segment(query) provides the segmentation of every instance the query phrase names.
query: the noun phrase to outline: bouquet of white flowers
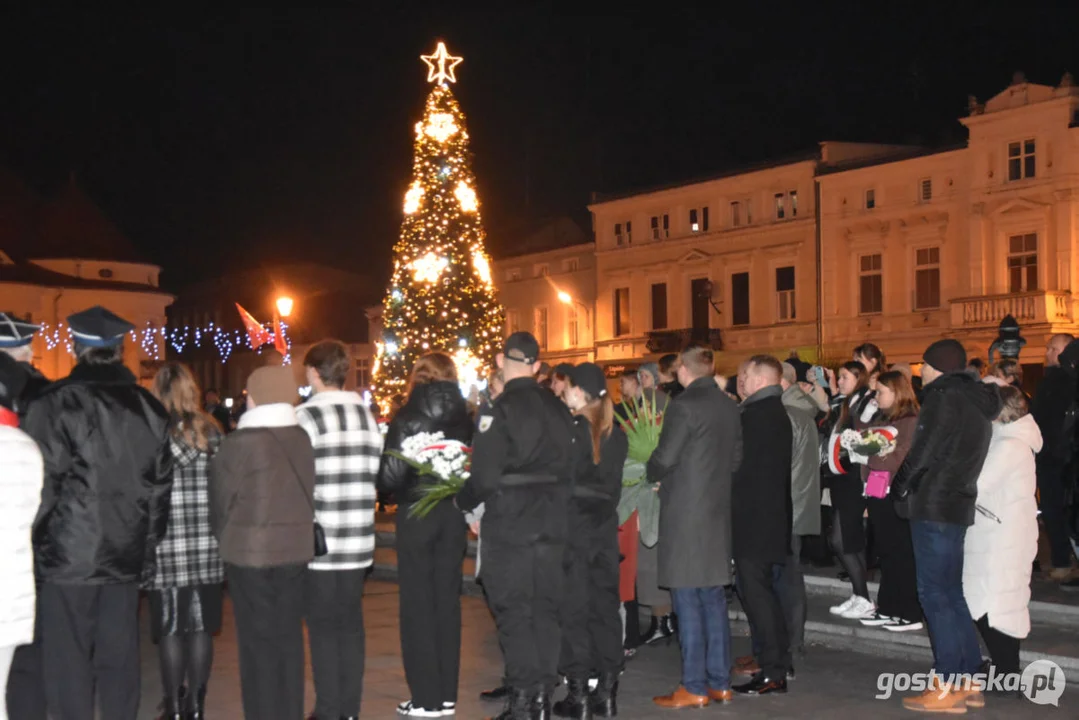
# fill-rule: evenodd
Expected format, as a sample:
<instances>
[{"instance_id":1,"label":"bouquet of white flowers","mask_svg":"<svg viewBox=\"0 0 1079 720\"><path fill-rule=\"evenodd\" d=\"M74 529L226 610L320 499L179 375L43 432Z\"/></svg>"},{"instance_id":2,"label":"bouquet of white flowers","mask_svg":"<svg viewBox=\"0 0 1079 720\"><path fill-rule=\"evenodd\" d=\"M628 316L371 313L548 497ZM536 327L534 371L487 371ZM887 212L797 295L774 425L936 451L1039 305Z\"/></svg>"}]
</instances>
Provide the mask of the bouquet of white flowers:
<instances>
[{"instance_id":1,"label":"bouquet of white flowers","mask_svg":"<svg viewBox=\"0 0 1079 720\"><path fill-rule=\"evenodd\" d=\"M843 431L840 437L840 444L843 449L847 450L853 461L857 455L864 458L875 456L886 456L895 450L896 444L894 431L889 432L890 428L875 428L862 431L848 429Z\"/></svg>"},{"instance_id":2,"label":"bouquet of white flowers","mask_svg":"<svg viewBox=\"0 0 1079 720\"><path fill-rule=\"evenodd\" d=\"M403 440L401 451L390 450L386 453L403 460L417 470L421 478L429 476L437 479L433 482L420 484L416 489L417 498L409 510L409 517L423 518L440 502L457 494L470 476L471 460L471 449L460 441L445 439L443 432L419 433Z\"/></svg>"}]
</instances>

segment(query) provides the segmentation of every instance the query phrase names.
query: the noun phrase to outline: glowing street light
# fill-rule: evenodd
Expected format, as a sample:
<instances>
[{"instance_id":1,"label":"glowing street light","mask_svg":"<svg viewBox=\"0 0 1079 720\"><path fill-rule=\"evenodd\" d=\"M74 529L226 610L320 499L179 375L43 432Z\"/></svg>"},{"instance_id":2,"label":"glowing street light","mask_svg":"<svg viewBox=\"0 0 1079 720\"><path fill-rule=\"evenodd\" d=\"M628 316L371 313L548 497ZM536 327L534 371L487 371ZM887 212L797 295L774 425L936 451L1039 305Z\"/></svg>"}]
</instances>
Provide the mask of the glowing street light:
<instances>
[{"instance_id":1,"label":"glowing street light","mask_svg":"<svg viewBox=\"0 0 1079 720\"><path fill-rule=\"evenodd\" d=\"M276 305L280 318L286 318L290 316L294 306L294 302L292 298L285 296L277 298Z\"/></svg>"},{"instance_id":2,"label":"glowing street light","mask_svg":"<svg viewBox=\"0 0 1079 720\"><path fill-rule=\"evenodd\" d=\"M558 300L564 304L568 305L573 304L573 300L572 296L563 290L559 290L557 293Z\"/></svg>"}]
</instances>

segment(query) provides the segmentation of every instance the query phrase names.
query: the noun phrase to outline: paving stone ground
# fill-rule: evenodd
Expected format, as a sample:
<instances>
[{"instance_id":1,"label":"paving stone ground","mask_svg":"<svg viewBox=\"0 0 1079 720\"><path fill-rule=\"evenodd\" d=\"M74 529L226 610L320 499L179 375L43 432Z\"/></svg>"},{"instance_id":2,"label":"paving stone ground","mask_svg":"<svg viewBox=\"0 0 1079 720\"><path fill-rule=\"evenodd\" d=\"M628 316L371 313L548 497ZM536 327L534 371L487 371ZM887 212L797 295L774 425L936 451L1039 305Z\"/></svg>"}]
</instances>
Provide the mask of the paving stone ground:
<instances>
[{"instance_id":1,"label":"paving stone ground","mask_svg":"<svg viewBox=\"0 0 1079 720\"><path fill-rule=\"evenodd\" d=\"M680 663L677 643L644 648L626 667L619 698L620 717L648 720L686 716L690 718L721 717L760 718L913 718L917 715L902 710L898 694L887 700L876 700L878 675L883 672L925 672L924 664L874 656L870 647L863 653L810 646L787 695L761 698L737 698L733 704L699 711L661 711L650 702L653 696L670 691L679 680ZM362 718L392 720L396 704L408 696L400 656L397 585L373 580L367 586L364 608L367 637L367 657ZM461 691L458 719L473 720L484 718L498 710L477 700L478 693L498 682L501 672L501 661L492 622L482 599L467 597L463 599L463 631ZM239 720L243 717L240 696L237 651L230 607L226 606L225 627L217 640L214 672L208 698L208 717L212 720ZM973 717L991 720L1010 718L1079 718L1079 689L1071 688L1061 698L1059 707L1035 705L1027 701L990 698L988 708L968 713ZM143 702L138 720L153 720L161 694L155 649L144 632L143 653ZM735 628L734 654L746 654L749 642L742 629ZM308 670L307 707L314 705L314 690Z\"/></svg>"}]
</instances>

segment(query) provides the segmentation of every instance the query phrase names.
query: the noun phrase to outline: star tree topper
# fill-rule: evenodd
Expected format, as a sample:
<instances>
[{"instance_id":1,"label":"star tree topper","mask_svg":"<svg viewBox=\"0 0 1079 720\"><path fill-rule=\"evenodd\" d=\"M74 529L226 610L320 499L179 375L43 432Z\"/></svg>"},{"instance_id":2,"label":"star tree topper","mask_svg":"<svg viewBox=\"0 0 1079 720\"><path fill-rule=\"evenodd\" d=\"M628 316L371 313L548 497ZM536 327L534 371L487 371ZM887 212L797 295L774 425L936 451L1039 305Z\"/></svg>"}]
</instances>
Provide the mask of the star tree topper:
<instances>
[{"instance_id":1,"label":"star tree topper","mask_svg":"<svg viewBox=\"0 0 1079 720\"><path fill-rule=\"evenodd\" d=\"M449 55L444 42L439 42L435 52L431 55L420 57L428 65L428 82L444 83L447 81L455 83L454 68L463 61L463 58Z\"/></svg>"}]
</instances>

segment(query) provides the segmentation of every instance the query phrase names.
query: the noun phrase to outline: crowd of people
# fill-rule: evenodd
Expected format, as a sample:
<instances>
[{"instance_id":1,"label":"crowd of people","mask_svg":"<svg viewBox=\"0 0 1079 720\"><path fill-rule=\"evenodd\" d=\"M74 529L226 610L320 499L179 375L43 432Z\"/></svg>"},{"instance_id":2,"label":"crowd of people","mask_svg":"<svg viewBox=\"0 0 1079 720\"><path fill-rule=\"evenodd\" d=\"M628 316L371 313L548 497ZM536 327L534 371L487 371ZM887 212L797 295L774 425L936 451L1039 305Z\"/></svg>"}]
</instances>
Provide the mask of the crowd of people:
<instances>
[{"instance_id":1,"label":"crowd of people","mask_svg":"<svg viewBox=\"0 0 1079 720\"><path fill-rule=\"evenodd\" d=\"M0 462L9 499L1 541L9 571L0 594L0 677L7 677L7 716L29 720L91 720L96 703L103 717L134 720L139 704L138 605L144 591L164 689L161 719L202 720L226 586L235 617L244 715L261 720L304 717L304 623L307 627L316 694L313 720L359 718L366 653L362 603L365 576L373 562L378 494L396 503L402 658L410 695L396 709L404 717L443 717L455 714L460 663L462 566L470 528L481 540L477 568L504 655L504 682L482 698L504 703L495 720L615 717L621 670L643 644L678 638L682 659L681 683L654 703L671 710L731 702L735 696L785 693L805 650L806 597L803 550L823 537L851 586L851 598L829 610L837 617L899 633L929 627L936 684L903 704L913 710L956 713L984 705L983 689L964 680L981 672L1018 673L1020 642L1031 630L1028 607L1039 534L1038 507L1051 551L1042 566L1065 589L1075 588L1072 515L1078 342L1063 334L1049 339L1045 376L1032 399L1022 391L1022 367L1012 359L982 369L954 339L927 347L919 376L869 343L835 369L764 355L751 356L731 379L717 374L712 350L695 346L622 374L617 405L602 369L593 363L546 367L534 336L517 332L507 339L486 393L474 403L462 396L453 359L440 352L422 356L384 436L360 395L344 389L350 362L347 346L328 340L313 346L302 361L312 397L301 405L294 370L273 360L250 375L239 420L202 394L185 366L167 362L146 390L123 365L123 342L133 326L100 306L69 317L77 363L68 378L50 383L32 367L29 344L38 327L0 313ZM471 473L458 493L419 518L409 511L424 477L401 453L410 436L433 432L471 446ZM629 444L625 430L643 418L662 423L658 444L645 465L649 502L620 508ZM753 654L732 659L728 604L736 594L750 623ZM878 596L870 597L869 574L879 570ZM652 624L641 632L640 607L649 607ZM990 652L983 662L979 633Z\"/></svg>"}]
</instances>

